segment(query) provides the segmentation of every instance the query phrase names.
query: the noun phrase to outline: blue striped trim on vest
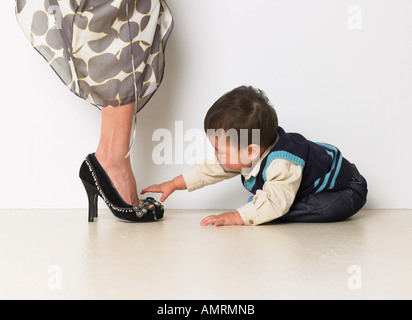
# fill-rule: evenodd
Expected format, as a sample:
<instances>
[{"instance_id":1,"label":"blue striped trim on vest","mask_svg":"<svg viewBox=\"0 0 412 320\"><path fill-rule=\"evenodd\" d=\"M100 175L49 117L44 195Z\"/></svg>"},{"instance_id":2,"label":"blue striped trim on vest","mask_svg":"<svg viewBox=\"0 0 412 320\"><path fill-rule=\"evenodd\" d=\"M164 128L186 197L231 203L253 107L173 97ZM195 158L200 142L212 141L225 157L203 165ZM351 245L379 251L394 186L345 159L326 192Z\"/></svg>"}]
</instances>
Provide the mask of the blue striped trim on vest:
<instances>
[{"instance_id":1,"label":"blue striped trim on vest","mask_svg":"<svg viewBox=\"0 0 412 320\"><path fill-rule=\"evenodd\" d=\"M268 157L265 168L264 167L263 174L263 178L265 182L267 181L266 172L267 169L272 161L272 160L277 159L283 159L288 160L300 166L303 172L303 170L305 166L305 161L302 159L286 151L275 151L270 153L267 157Z\"/></svg>"},{"instance_id":2,"label":"blue striped trim on vest","mask_svg":"<svg viewBox=\"0 0 412 320\"><path fill-rule=\"evenodd\" d=\"M319 179L315 181L314 186L314 193L318 193L324 191L327 186L328 191L334 188L338 174L339 174L342 163L343 158L341 152L335 147L331 145L317 142L316 144L326 149L327 153L331 156L332 162L331 169L324 177ZM319 187L319 185L322 181L322 183Z\"/></svg>"},{"instance_id":3,"label":"blue striped trim on vest","mask_svg":"<svg viewBox=\"0 0 412 320\"><path fill-rule=\"evenodd\" d=\"M255 185L256 181L256 177L252 176L249 180L245 180L244 183L245 188L251 192L252 192L253 188Z\"/></svg>"},{"instance_id":4,"label":"blue striped trim on vest","mask_svg":"<svg viewBox=\"0 0 412 320\"><path fill-rule=\"evenodd\" d=\"M288 160L300 166L303 170L305 166L305 161L302 159L288 152L284 151L275 151L268 154L266 164L262 172L262 176L265 183L267 180L266 173L267 169L273 160L278 159L283 159ZM244 180L244 185L246 189L252 192L253 189L256 183L256 177L252 177L248 180Z\"/></svg>"}]
</instances>

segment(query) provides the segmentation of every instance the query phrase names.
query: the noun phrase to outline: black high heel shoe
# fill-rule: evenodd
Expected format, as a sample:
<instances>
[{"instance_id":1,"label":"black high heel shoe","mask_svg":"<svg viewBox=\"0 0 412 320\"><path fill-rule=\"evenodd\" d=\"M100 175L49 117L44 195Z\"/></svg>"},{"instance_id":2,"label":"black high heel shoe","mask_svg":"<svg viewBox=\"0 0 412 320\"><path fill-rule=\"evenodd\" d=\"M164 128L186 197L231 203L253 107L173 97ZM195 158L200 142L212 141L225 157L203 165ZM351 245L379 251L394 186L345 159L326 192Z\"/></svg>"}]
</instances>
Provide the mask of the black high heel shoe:
<instances>
[{"instance_id":1,"label":"black high heel shoe","mask_svg":"<svg viewBox=\"0 0 412 320\"><path fill-rule=\"evenodd\" d=\"M164 214L164 207L153 198L149 197L144 200L140 200L138 205L133 206L126 203L118 193L109 177L98 161L94 154L89 154L81 166L79 174L81 180L86 190L89 202L89 222L93 222L94 218L98 216L98 197L100 196L105 202L116 217L122 220L130 222L150 222L162 219Z\"/></svg>"}]
</instances>

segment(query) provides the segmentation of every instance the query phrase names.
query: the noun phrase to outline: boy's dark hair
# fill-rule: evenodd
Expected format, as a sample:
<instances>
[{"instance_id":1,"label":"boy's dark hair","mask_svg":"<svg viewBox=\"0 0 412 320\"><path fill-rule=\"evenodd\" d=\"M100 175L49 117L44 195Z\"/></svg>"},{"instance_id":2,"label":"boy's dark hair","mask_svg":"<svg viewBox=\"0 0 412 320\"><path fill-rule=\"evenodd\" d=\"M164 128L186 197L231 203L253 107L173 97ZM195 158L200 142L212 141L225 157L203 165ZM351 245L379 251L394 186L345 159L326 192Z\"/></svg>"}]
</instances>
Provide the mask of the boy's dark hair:
<instances>
[{"instance_id":1,"label":"boy's dark hair","mask_svg":"<svg viewBox=\"0 0 412 320\"><path fill-rule=\"evenodd\" d=\"M204 121L204 128L206 133L209 128L214 130L223 129L227 131L230 129L235 129L240 137L240 129L248 129L248 144L252 143L252 129L260 129L260 147L265 150L277 140L278 119L275 109L271 106L268 98L264 91L255 88L251 86L240 86L224 95L216 101L206 114Z\"/></svg>"}]
</instances>

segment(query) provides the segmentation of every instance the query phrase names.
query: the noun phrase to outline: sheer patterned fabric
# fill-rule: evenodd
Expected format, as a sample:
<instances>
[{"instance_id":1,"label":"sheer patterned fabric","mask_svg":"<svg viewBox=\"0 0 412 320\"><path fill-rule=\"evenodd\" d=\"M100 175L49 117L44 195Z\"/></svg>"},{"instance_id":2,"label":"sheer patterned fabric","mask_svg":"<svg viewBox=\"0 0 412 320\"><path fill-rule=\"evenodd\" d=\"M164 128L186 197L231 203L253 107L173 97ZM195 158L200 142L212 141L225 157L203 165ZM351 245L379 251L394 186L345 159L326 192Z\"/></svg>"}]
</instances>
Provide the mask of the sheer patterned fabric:
<instances>
[{"instance_id":1,"label":"sheer patterned fabric","mask_svg":"<svg viewBox=\"0 0 412 320\"><path fill-rule=\"evenodd\" d=\"M165 46L173 28L172 14L164 0L16 0L16 17L21 28L35 49L43 56L67 87L78 96L98 107L116 107L137 101L136 112L140 110L160 85L165 67L164 52Z\"/></svg>"}]
</instances>

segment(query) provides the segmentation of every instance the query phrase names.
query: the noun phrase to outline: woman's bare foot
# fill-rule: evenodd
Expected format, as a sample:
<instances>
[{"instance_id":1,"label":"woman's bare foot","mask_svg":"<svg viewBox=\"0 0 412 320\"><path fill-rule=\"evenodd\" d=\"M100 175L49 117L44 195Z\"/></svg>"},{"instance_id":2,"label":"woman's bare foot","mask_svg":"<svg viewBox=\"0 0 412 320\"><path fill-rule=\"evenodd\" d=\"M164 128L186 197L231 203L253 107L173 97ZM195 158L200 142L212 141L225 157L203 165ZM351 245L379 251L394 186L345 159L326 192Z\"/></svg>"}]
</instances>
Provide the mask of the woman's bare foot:
<instances>
[{"instance_id":1,"label":"woman's bare foot","mask_svg":"<svg viewBox=\"0 0 412 320\"><path fill-rule=\"evenodd\" d=\"M106 172L113 184L119 194L126 203L131 205L135 205L139 203L135 178L132 170L130 162L130 158L125 159L124 157L117 158L112 158L106 155L100 154L98 150L95 155L100 164Z\"/></svg>"}]
</instances>

